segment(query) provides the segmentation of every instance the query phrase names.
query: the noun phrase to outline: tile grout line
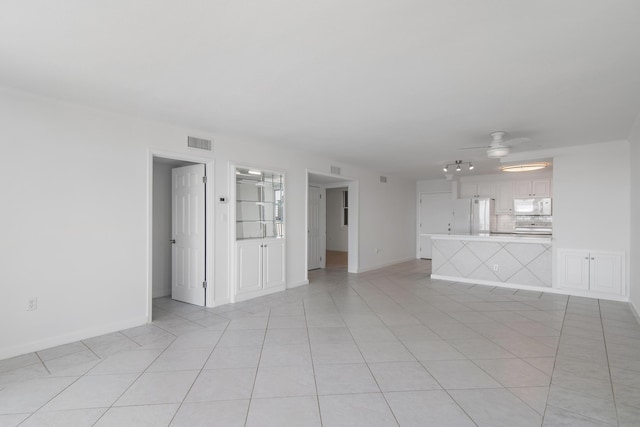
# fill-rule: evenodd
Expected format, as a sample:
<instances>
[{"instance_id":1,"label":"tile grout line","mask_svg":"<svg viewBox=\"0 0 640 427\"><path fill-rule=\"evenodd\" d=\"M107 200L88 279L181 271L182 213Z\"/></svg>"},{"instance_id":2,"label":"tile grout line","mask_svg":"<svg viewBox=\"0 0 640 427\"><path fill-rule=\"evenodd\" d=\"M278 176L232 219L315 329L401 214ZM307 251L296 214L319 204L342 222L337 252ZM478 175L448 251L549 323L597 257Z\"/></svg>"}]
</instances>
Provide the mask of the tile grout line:
<instances>
[{"instance_id":1,"label":"tile grout line","mask_svg":"<svg viewBox=\"0 0 640 427\"><path fill-rule=\"evenodd\" d=\"M616 420L618 425L620 425L620 417L618 411L615 390L613 384L613 377L611 373L611 367L609 359L609 351L608 353L606 334L604 322L602 317L601 302L598 298L598 309L600 321L603 333L603 340L608 373L609 375L609 381L611 388L613 402L616 414Z\"/></svg>"},{"instance_id":2,"label":"tile grout line","mask_svg":"<svg viewBox=\"0 0 640 427\"><path fill-rule=\"evenodd\" d=\"M222 331L220 336L212 348L211 351L202 366L191 385L185 394L177 408L168 424L169 426L173 422L176 416L182 407L186 399L193 387L196 382L197 381L209 360L213 352L216 348L222 338L228 327L231 322L229 322ZM168 345L167 349L170 347Z\"/></svg>"},{"instance_id":3,"label":"tile grout line","mask_svg":"<svg viewBox=\"0 0 640 427\"><path fill-rule=\"evenodd\" d=\"M318 413L321 427L323 426L322 415L320 404L320 396L318 391L318 387L315 369L315 364L312 351L311 344L311 339L310 337L308 323L307 324L306 307L304 302L304 298L301 298L301 302L303 310L303 314L305 322L305 329L307 333L307 339L309 350L309 354L310 356L316 394L316 402L318 409Z\"/></svg>"},{"instance_id":4,"label":"tile grout line","mask_svg":"<svg viewBox=\"0 0 640 427\"><path fill-rule=\"evenodd\" d=\"M255 391L255 386L257 382L260 365L264 348L265 341L268 328L271 317L271 308L269 308L269 314L267 318L267 323L265 327L262 344L260 349L260 353L258 359L257 365L255 369L256 373L254 379L249 399L249 403L245 417L244 424L242 425L246 426L248 422L249 415L253 401L253 395Z\"/></svg>"}]
</instances>

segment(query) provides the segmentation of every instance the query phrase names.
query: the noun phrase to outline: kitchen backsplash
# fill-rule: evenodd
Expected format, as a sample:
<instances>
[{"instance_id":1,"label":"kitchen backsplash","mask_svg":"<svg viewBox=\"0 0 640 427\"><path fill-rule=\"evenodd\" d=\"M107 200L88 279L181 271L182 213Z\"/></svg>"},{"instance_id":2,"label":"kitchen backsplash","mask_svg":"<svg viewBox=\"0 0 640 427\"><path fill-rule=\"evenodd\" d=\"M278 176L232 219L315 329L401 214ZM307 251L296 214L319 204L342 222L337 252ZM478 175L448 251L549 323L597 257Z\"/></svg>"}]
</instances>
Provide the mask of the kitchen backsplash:
<instances>
[{"instance_id":1,"label":"kitchen backsplash","mask_svg":"<svg viewBox=\"0 0 640 427\"><path fill-rule=\"evenodd\" d=\"M513 232L515 227L515 215L501 214L503 215L496 215L496 232Z\"/></svg>"}]
</instances>

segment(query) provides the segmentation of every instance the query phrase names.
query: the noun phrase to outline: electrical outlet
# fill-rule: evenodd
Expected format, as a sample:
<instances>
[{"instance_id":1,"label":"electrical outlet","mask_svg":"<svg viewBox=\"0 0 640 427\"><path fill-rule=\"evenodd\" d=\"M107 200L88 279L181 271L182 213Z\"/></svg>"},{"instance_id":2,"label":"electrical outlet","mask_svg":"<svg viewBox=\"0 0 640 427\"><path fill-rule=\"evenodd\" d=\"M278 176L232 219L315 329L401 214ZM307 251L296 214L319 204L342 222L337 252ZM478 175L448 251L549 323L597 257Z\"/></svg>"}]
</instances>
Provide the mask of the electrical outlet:
<instances>
[{"instance_id":1,"label":"electrical outlet","mask_svg":"<svg viewBox=\"0 0 640 427\"><path fill-rule=\"evenodd\" d=\"M499 266L498 264L494 264L493 267L493 271L497 271L499 270Z\"/></svg>"},{"instance_id":2,"label":"electrical outlet","mask_svg":"<svg viewBox=\"0 0 640 427\"><path fill-rule=\"evenodd\" d=\"M27 299L27 311L33 311L37 310L37 297L32 297Z\"/></svg>"}]
</instances>

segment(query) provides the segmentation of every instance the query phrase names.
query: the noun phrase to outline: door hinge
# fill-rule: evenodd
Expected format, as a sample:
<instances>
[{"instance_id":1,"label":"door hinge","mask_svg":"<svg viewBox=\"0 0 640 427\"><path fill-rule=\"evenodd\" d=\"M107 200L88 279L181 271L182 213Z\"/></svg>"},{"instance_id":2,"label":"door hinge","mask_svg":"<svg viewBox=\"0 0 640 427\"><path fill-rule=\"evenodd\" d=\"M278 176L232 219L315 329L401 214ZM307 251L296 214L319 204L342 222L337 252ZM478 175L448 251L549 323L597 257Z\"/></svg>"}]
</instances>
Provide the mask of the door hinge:
<instances>
[{"instance_id":1,"label":"door hinge","mask_svg":"<svg viewBox=\"0 0 640 427\"><path fill-rule=\"evenodd\" d=\"M205 290L207 287L207 281L203 281L202 284L202 286Z\"/></svg>"},{"instance_id":2,"label":"door hinge","mask_svg":"<svg viewBox=\"0 0 640 427\"><path fill-rule=\"evenodd\" d=\"M207 182L207 176L203 176L202 178L202 182L206 184Z\"/></svg>"},{"instance_id":3,"label":"door hinge","mask_svg":"<svg viewBox=\"0 0 640 427\"><path fill-rule=\"evenodd\" d=\"M322 259L324 258L320 257L320 261L322 261Z\"/></svg>"}]
</instances>

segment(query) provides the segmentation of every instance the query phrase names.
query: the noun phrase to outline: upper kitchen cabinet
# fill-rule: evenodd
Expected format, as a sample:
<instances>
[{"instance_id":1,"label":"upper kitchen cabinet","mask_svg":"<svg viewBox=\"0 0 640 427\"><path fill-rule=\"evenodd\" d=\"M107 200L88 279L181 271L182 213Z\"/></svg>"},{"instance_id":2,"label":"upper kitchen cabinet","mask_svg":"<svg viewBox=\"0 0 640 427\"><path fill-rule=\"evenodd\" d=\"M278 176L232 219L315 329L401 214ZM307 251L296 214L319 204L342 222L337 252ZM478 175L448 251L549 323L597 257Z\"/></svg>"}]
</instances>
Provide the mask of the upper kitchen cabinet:
<instances>
[{"instance_id":1,"label":"upper kitchen cabinet","mask_svg":"<svg viewBox=\"0 0 640 427\"><path fill-rule=\"evenodd\" d=\"M514 206L513 203L514 196L513 195L513 183L510 181L505 181L496 183L496 198L495 210L497 214L512 214Z\"/></svg>"},{"instance_id":2,"label":"upper kitchen cabinet","mask_svg":"<svg viewBox=\"0 0 640 427\"><path fill-rule=\"evenodd\" d=\"M537 179L533 180L513 181L513 197L516 198L541 197L551 197L551 179Z\"/></svg>"},{"instance_id":3,"label":"upper kitchen cabinet","mask_svg":"<svg viewBox=\"0 0 640 427\"><path fill-rule=\"evenodd\" d=\"M496 187L493 182L465 182L460 182L460 194L459 198L463 198L486 197L495 198Z\"/></svg>"}]
</instances>

